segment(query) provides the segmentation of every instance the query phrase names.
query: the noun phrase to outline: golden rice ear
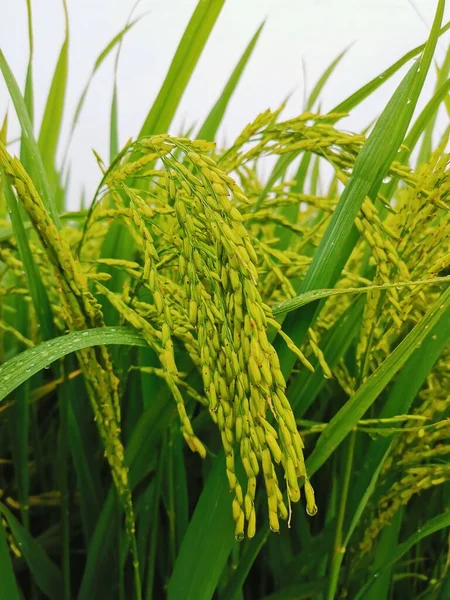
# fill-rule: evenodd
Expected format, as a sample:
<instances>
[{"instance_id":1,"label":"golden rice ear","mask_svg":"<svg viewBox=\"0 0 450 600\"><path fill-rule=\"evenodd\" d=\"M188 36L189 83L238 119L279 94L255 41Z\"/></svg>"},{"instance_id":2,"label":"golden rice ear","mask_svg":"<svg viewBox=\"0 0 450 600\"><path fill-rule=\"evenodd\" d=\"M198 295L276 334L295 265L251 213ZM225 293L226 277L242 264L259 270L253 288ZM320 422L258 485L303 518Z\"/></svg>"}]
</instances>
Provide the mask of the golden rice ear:
<instances>
[{"instance_id":1,"label":"golden rice ear","mask_svg":"<svg viewBox=\"0 0 450 600\"><path fill-rule=\"evenodd\" d=\"M218 427L225 452L228 481L235 496L233 512L236 524L236 537L242 539L246 520L252 536L256 521L253 507L260 470L264 480L272 529L278 530L278 516L285 518L286 512L275 466L280 464L283 471L289 465L290 497L294 502L300 497L297 473L305 473L302 446L289 402L280 403L278 394L284 394L286 384L267 332L269 323L280 329L258 288L260 254L243 223L244 219L234 199L244 202L244 195L234 180L205 152L211 149L185 139L165 135L147 138L140 145L143 153L135 163L119 164L107 175L111 190L121 189L129 201L126 222L132 232L143 263L139 277L142 285L152 293L153 306L147 313L155 324L150 326L140 312L138 303L134 308L119 294L114 294L99 284L98 288L109 300L128 323L139 330L159 356L167 383L175 400L183 434L189 447L204 457L207 451L193 431L183 398L172 338L182 323L186 332L181 337L202 377L206 401ZM163 194L151 209L142 192L128 187L129 178L147 174L161 185ZM165 274L162 249L153 241L162 235L167 241L178 240L170 249L171 260L179 269ZM245 498L236 471L236 459L242 463L247 479ZM311 368L310 362L282 331L289 347ZM159 171L151 163L157 152L163 163ZM265 414L273 414L274 427L267 422ZM261 125L273 118L266 114ZM178 289L172 295L167 291L174 286ZM283 427L284 435L278 436L278 427Z\"/></svg>"}]
</instances>

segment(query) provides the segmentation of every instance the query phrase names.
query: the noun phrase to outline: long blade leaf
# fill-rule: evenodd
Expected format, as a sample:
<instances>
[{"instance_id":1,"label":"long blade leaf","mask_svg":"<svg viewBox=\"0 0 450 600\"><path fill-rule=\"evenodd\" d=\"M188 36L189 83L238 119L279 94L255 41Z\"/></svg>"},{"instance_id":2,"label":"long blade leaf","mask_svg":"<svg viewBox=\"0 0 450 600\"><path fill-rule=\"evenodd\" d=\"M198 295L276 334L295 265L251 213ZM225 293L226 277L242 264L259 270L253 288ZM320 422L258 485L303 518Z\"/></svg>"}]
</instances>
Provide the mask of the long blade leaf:
<instances>
[{"instance_id":1,"label":"long blade leaf","mask_svg":"<svg viewBox=\"0 0 450 600\"><path fill-rule=\"evenodd\" d=\"M412 59L419 55L425 49L426 43L424 43L408 52L391 66L362 87L332 109L330 112L338 112L347 113L378 89L382 85ZM440 36L447 32L450 28L450 21L445 26L441 28L438 34Z\"/></svg>"},{"instance_id":2,"label":"long blade leaf","mask_svg":"<svg viewBox=\"0 0 450 600\"><path fill-rule=\"evenodd\" d=\"M156 99L146 118L139 135L141 137L167 132L179 103L216 21L224 4L225 0L199 0L195 10L184 33L173 59L168 72Z\"/></svg>"},{"instance_id":3,"label":"long blade leaf","mask_svg":"<svg viewBox=\"0 0 450 600\"><path fill-rule=\"evenodd\" d=\"M66 0L63 0L64 13L65 19L65 37L55 69L44 112L38 140L38 147L48 176L54 187L56 183L56 174L55 159L61 127L65 100L68 72L69 30L69 25Z\"/></svg>"},{"instance_id":4,"label":"long blade leaf","mask_svg":"<svg viewBox=\"0 0 450 600\"><path fill-rule=\"evenodd\" d=\"M36 141L34 137L33 129L26 105L22 96L16 80L6 60L2 51L0 49L0 67L22 128L30 159L34 162L36 168L34 174L34 182L39 193L56 226L60 228L60 221L53 196L51 193L43 161Z\"/></svg>"},{"instance_id":5,"label":"long blade leaf","mask_svg":"<svg viewBox=\"0 0 450 600\"><path fill-rule=\"evenodd\" d=\"M352 175L340 199L301 286L301 293L313 289L331 287L335 284L359 237L353 225L356 216L365 197L375 195L404 137L410 122L428 71L439 35L445 1L440 0L431 32L420 62L413 65L395 92L378 120L374 129L359 154L354 166ZM312 304L300 315L293 311L286 319L284 328L297 345L301 345L307 330L315 315L317 306ZM295 359L285 346L277 338L276 345L283 371L286 375L292 369Z\"/></svg>"},{"instance_id":6,"label":"long blade leaf","mask_svg":"<svg viewBox=\"0 0 450 600\"><path fill-rule=\"evenodd\" d=\"M249 43L232 73L219 98L211 110L197 135L197 139L204 139L210 141L214 140L218 129L222 120L230 100L239 82L247 64L251 56L264 26L264 21L258 29Z\"/></svg>"}]
</instances>

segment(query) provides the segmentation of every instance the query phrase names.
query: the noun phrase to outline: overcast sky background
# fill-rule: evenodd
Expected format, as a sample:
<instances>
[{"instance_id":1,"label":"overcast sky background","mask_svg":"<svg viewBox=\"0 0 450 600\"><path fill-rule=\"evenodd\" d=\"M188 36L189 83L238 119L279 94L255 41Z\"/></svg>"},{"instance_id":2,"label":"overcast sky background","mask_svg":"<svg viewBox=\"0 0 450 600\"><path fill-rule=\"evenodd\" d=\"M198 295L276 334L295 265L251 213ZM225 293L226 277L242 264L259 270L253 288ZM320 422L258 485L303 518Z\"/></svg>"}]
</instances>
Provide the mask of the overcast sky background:
<instances>
[{"instance_id":1,"label":"overcast sky background","mask_svg":"<svg viewBox=\"0 0 450 600\"><path fill-rule=\"evenodd\" d=\"M438 0L261 0L227 0L187 89L170 130L176 135L185 125L200 124L216 100L245 47L262 21L267 19L261 37L228 109L218 137L219 141L230 140L262 110L276 107L293 91L285 115L289 117L302 112L303 99L332 60L347 47L352 45L326 87L321 99L322 111L328 110L410 50L426 40ZM120 144L137 134L163 80L182 34L198 0L141 0L136 13L145 17L125 36L118 72ZM75 106L97 55L126 22L135 0L68 0L70 21L69 79L63 133L59 148L61 155ZM71 176L70 207L77 207L82 187L91 196L99 180L99 170L91 151L93 147L107 162L109 142L109 115L112 92L114 55L110 55L94 79L70 150ZM34 80L35 84L36 121L40 123L48 90L64 35L62 0L32 1L35 42ZM24 84L28 54L26 0L1 0L0 45L20 85ZM340 124L349 130L358 131L369 123L386 103L405 71L404 69ZM19 132L7 91L2 80L0 86L0 120L9 108L11 138ZM435 59L442 61L450 40L448 33L439 43ZM429 98L435 79L432 73L427 81L420 107ZM449 120L442 111L439 123L441 131ZM450 21L450 1L446 8L444 22ZM307 67L305 78L302 63Z\"/></svg>"}]
</instances>

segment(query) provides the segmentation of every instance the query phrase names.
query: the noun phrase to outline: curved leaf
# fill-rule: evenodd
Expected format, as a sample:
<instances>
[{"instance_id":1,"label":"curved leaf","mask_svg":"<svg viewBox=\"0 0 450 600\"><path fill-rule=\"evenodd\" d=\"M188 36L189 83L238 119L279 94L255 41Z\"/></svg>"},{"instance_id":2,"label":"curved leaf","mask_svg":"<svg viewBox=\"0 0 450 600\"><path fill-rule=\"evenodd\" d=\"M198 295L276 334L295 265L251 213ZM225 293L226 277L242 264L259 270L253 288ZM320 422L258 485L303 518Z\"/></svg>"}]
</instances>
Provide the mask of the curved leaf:
<instances>
[{"instance_id":1,"label":"curved leaf","mask_svg":"<svg viewBox=\"0 0 450 600\"><path fill-rule=\"evenodd\" d=\"M330 289L312 290L299 295L291 299L274 305L272 309L275 316L283 315L312 302L337 295L367 293L373 290L386 290L390 288L411 287L418 285L431 285L449 282L450 276L446 276L424 280L420 280L416 281L364 286L357 288L344 288Z\"/></svg>"},{"instance_id":2,"label":"curved leaf","mask_svg":"<svg viewBox=\"0 0 450 600\"><path fill-rule=\"evenodd\" d=\"M99 345L117 345L148 346L139 333L128 327L106 327L76 332L47 341L16 356L0 366L0 402L16 388L42 369L70 353L86 348Z\"/></svg>"}]
</instances>

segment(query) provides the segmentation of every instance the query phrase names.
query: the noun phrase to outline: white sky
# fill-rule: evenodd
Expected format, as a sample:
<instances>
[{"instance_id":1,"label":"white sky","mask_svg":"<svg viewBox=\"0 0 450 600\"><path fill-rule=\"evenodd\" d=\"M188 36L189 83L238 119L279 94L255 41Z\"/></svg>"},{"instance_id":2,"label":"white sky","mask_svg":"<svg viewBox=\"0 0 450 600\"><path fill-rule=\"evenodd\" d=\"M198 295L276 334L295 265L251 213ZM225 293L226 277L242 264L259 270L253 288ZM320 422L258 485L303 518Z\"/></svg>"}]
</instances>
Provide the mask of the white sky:
<instances>
[{"instance_id":1,"label":"white sky","mask_svg":"<svg viewBox=\"0 0 450 600\"><path fill-rule=\"evenodd\" d=\"M322 72L343 49L353 44L329 82L323 95L322 108L325 112L387 67L409 50L426 40L438 0L287 0L227 0L187 89L171 128L171 133L179 133L183 125L200 124L212 106L245 47L264 18L267 22L249 64L230 104L219 134L219 140L231 139L260 112L269 107L276 108L287 95L293 91L286 113L288 117L301 112L304 94L309 92ZM198 0L142 0L136 14L149 13L126 35L119 64L119 131L121 144L137 134L161 84L185 27ZM76 103L97 55L125 23L135 0L68 0L71 32L68 93L60 155ZM70 152L71 174L70 207L76 207L83 186L89 198L98 183L99 171L91 149L95 148L107 162L109 138L109 116L112 91L114 55L112 54L99 71L91 87ZM35 65L34 69L36 120L40 123L46 97L64 34L62 0L32 1L35 33ZM0 45L20 85L24 84L28 53L26 0L0 0ZM343 122L347 129L356 131L368 124L385 104L405 70L400 73ZM2 80L0 86L0 120L9 107L12 138L19 129L12 119L13 108ZM438 62L442 61L450 39L448 35L440 40L436 55ZM431 74L422 97L422 106L430 94L434 82ZM450 19L450 3L446 4L444 23ZM440 114L441 130L446 125L446 115ZM306 66L306 82L303 74L302 60Z\"/></svg>"}]
</instances>

